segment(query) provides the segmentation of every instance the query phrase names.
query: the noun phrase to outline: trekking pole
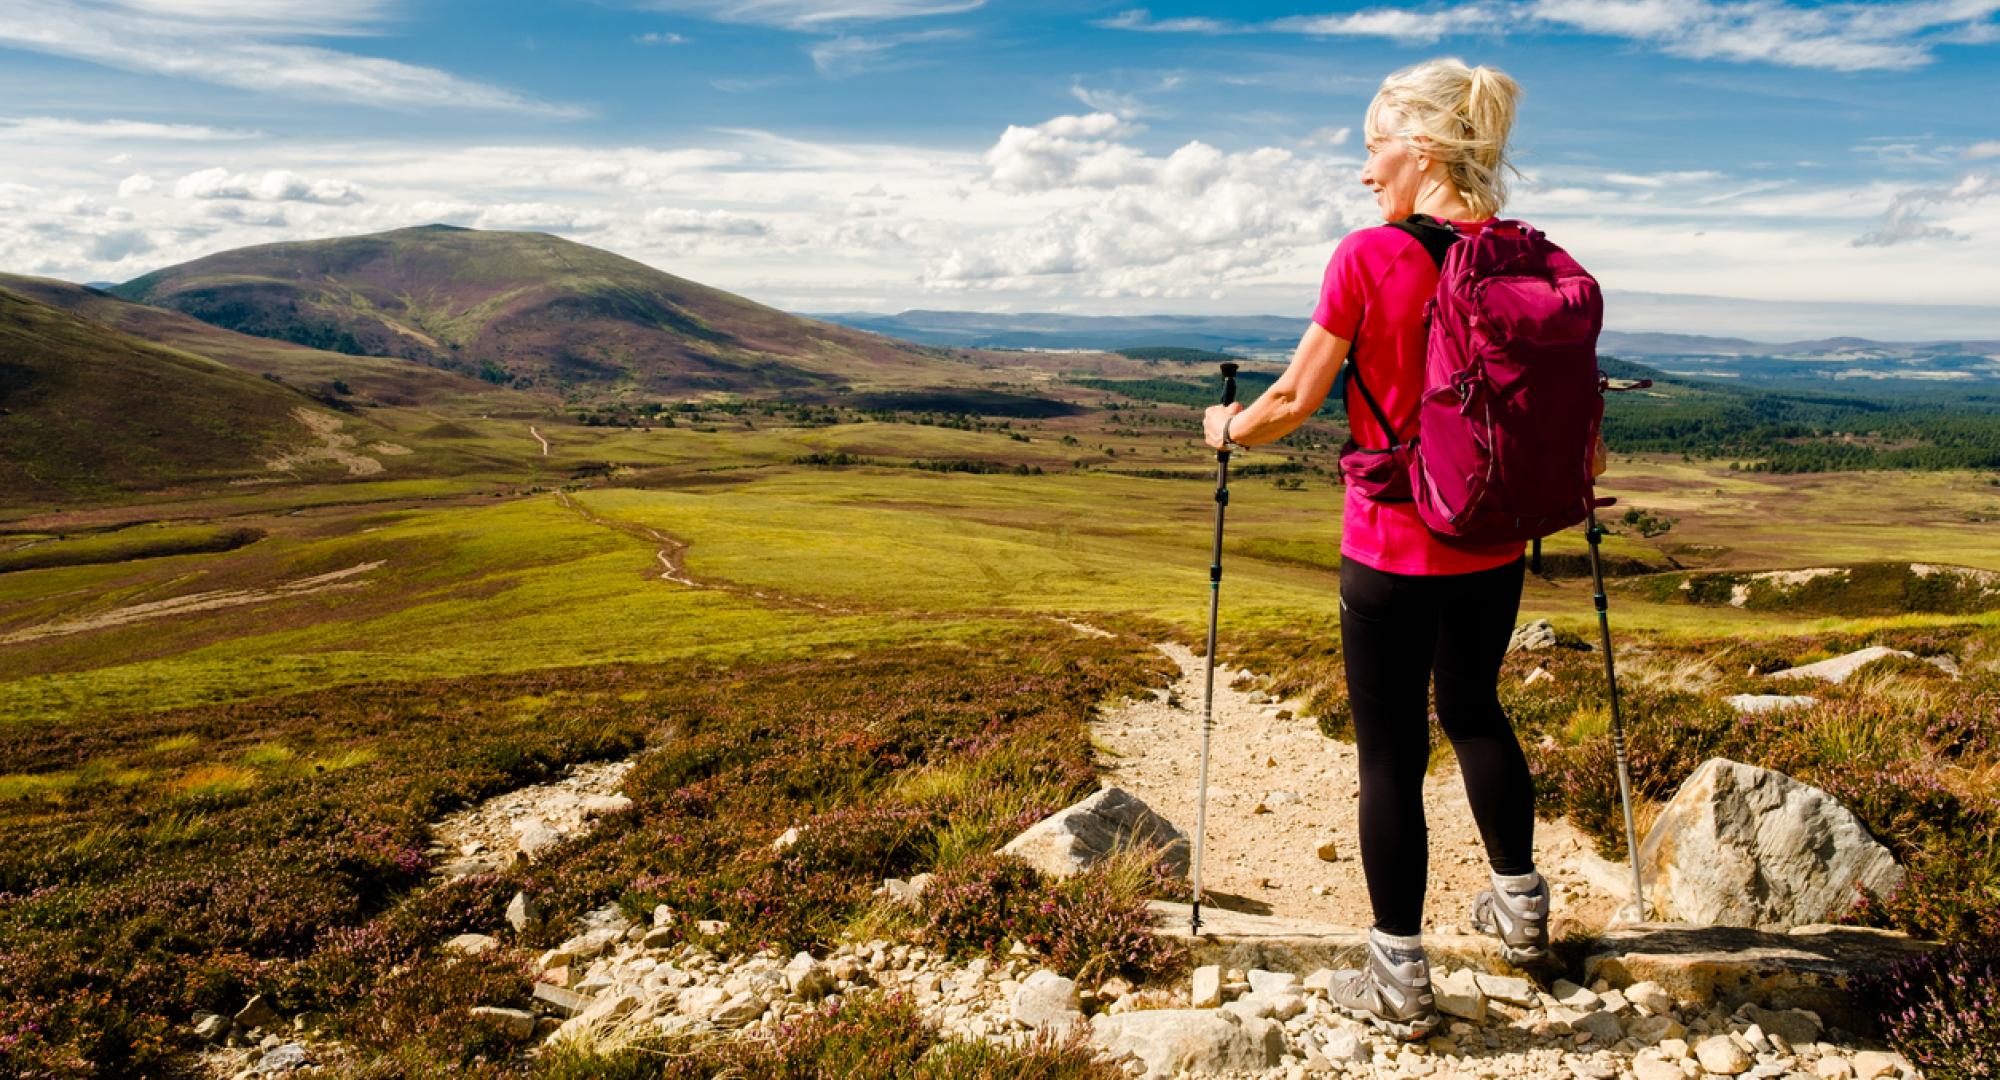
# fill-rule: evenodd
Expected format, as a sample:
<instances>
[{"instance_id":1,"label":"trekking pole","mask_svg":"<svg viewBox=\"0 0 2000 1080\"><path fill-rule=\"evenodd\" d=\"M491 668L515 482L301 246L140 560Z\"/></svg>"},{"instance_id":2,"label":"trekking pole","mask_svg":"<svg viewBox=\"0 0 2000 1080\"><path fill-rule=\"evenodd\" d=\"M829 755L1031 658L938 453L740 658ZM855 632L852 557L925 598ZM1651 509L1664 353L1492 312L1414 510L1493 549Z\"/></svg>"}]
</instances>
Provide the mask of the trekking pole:
<instances>
[{"instance_id":1,"label":"trekking pole","mask_svg":"<svg viewBox=\"0 0 2000 1080\"><path fill-rule=\"evenodd\" d=\"M1212 707L1224 519L1228 499L1227 482L1230 452L1226 447L1217 451L1218 463L1213 551L1210 571L1211 594L1206 642L1206 666L1201 724L1198 791L1198 805L1193 858L1193 901L1191 909L1191 933L1198 935L1201 927L1202 872L1205 843L1205 816L1212 722ZM1235 402L1237 363L1225 362L1220 365L1224 383L1221 405L1227 406Z\"/></svg>"},{"instance_id":2,"label":"trekking pole","mask_svg":"<svg viewBox=\"0 0 2000 1080\"><path fill-rule=\"evenodd\" d=\"M1618 802L1622 802L1626 816L1626 858L1632 859L1632 914L1642 922L1646 919L1646 888L1638 875L1638 830L1632 827L1632 777L1626 768L1624 752L1624 716L1618 712L1618 668L1612 662L1612 621L1604 603L1604 560L1598 556L1598 540L1604 539L1604 526L1598 525L1598 508L1591 506L1584 523L1584 538L1590 541L1590 580L1596 584L1596 594L1591 598L1598 608L1598 640L1604 641L1604 681L1612 697L1612 756L1618 757Z\"/></svg>"}]
</instances>

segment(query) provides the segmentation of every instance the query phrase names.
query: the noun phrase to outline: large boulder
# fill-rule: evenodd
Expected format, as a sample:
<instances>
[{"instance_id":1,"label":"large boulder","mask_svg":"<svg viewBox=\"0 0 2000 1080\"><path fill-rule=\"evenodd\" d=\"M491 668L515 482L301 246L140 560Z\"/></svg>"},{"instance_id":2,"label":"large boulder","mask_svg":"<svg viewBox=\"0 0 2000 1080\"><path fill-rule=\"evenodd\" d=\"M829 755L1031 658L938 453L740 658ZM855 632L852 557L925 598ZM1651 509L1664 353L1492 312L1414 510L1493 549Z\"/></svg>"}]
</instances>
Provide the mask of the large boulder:
<instances>
[{"instance_id":1,"label":"large boulder","mask_svg":"<svg viewBox=\"0 0 2000 1080\"><path fill-rule=\"evenodd\" d=\"M1869 663L1891 656L1918 659L1917 654L1876 644L1841 656L1772 673L1774 679L1797 679L1816 678L1831 683L1840 684Z\"/></svg>"},{"instance_id":2,"label":"large boulder","mask_svg":"<svg viewBox=\"0 0 2000 1080\"><path fill-rule=\"evenodd\" d=\"M1639 852L1647 893L1664 919L1704 925L1780 928L1833 921L1853 906L1857 885L1879 895L1899 885L1903 873L1888 850L1875 840L1856 816L1827 793L1774 771L1719 758L1706 761L1687 779L1648 832Z\"/></svg>"},{"instance_id":3,"label":"large boulder","mask_svg":"<svg viewBox=\"0 0 2000 1080\"><path fill-rule=\"evenodd\" d=\"M1118 851L1138 847L1155 847L1175 873L1186 874L1189 863L1188 839L1173 824L1151 810L1143 801L1116 787L1108 787L1030 827L1001 848L1002 853L1017 856L1048 875L1062 879L1081 872Z\"/></svg>"},{"instance_id":4,"label":"large boulder","mask_svg":"<svg viewBox=\"0 0 2000 1080\"><path fill-rule=\"evenodd\" d=\"M1286 1047L1281 1025L1268 1019L1246 1018L1223 1010L1145 1010L1097 1016L1093 1026L1092 1041L1115 1057L1130 1054L1144 1065L1146 1078L1156 1078L1263 1070L1278 1065Z\"/></svg>"}]
</instances>

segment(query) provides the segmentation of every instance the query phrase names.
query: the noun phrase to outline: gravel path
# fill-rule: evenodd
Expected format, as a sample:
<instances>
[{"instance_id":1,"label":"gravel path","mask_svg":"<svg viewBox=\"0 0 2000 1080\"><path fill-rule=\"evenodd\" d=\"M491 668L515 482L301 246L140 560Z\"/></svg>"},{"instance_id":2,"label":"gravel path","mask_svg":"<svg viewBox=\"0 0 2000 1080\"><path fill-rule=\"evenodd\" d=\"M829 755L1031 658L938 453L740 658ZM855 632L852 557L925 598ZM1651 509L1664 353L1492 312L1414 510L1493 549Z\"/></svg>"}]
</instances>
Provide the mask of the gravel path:
<instances>
[{"instance_id":1,"label":"gravel path","mask_svg":"<svg viewBox=\"0 0 2000 1080\"><path fill-rule=\"evenodd\" d=\"M1354 746L1323 737L1313 719L1299 715L1299 705L1228 688L1243 671L1217 669L1203 886L1215 906L1348 926L1365 926L1373 922L1357 848L1358 778ZM1196 819L1203 661L1181 645L1158 646L1183 672L1170 690L1101 715L1091 728L1108 780L1134 794L1192 836ZM1447 757L1426 784L1425 803L1430 832L1430 880L1425 929L1459 930L1474 895L1487 886L1487 866L1457 768ZM1577 924L1595 930L1606 925L1624 897L1592 881L1616 881L1619 869L1587 855L1588 841L1565 820L1537 822L1537 859L1554 890L1553 934ZM1330 838L1338 861L1322 861L1316 850Z\"/></svg>"}]
</instances>

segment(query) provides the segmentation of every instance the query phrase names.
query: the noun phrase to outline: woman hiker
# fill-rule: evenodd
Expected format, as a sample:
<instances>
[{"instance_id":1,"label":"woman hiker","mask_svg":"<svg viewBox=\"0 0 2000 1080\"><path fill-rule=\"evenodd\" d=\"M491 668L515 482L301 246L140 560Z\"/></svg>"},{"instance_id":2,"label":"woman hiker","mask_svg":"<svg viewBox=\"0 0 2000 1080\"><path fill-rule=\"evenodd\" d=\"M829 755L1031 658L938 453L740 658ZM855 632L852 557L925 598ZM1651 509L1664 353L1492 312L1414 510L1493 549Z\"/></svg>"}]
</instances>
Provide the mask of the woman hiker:
<instances>
[{"instance_id":1,"label":"woman hiker","mask_svg":"<svg viewBox=\"0 0 2000 1080\"><path fill-rule=\"evenodd\" d=\"M1344 502L1340 592L1341 644L1360 772L1359 845L1374 916L1365 967L1336 973L1329 995L1341 1009L1405 1039L1423 1038L1439 1025L1420 935L1427 880L1427 836L1422 792L1429 755L1427 685L1435 678L1436 713L1456 755L1491 867L1492 889L1478 894L1470 917L1474 928L1499 937L1510 960L1531 964L1547 959L1549 893L1533 859L1534 791L1523 752L1496 695L1499 669L1514 626L1524 579L1524 542L1447 546L1426 528L1412 503L1377 503L1348 487ZM1328 264L1313 319L1284 375L1251 405L1212 406L1204 417L1207 443L1216 448L1264 445L1291 433L1319 408L1349 355L1396 432L1386 432L1348 385L1345 402L1353 441L1372 449L1413 438L1425 372L1424 307L1440 277L1434 259L1410 232L1387 224L1349 233ZM1493 222L1507 195L1501 172L1520 87L1500 71L1439 58L1388 75L1367 110L1364 129L1368 158L1360 173L1387 223L1425 214L1464 235Z\"/></svg>"}]
</instances>

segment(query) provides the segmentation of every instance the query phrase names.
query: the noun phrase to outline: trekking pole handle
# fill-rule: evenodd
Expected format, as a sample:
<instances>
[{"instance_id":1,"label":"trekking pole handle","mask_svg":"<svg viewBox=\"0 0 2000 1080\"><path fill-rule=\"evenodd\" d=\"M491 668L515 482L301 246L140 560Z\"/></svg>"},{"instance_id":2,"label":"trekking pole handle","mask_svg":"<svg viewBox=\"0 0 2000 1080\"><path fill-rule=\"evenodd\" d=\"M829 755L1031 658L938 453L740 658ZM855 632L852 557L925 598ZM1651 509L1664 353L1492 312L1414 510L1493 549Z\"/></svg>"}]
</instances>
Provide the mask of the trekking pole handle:
<instances>
[{"instance_id":1,"label":"trekking pole handle","mask_svg":"<svg viewBox=\"0 0 2000 1080\"><path fill-rule=\"evenodd\" d=\"M1236 376L1239 365L1233 362L1225 362L1220 364L1221 371L1224 381L1224 386L1221 404L1226 406L1234 403L1237 391Z\"/></svg>"}]
</instances>

